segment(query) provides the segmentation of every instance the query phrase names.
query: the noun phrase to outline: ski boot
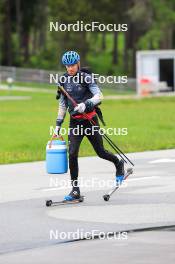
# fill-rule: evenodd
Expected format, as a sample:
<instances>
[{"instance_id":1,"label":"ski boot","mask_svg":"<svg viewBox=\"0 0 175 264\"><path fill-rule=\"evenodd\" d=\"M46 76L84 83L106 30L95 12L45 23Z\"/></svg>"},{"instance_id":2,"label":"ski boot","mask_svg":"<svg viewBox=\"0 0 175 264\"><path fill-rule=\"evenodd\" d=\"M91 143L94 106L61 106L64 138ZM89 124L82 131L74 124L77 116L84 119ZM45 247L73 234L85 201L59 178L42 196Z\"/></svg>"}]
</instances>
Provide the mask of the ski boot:
<instances>
[{"instance_id":1,"label":"ski boot","mask_svg":"<svg viewBox=\"0 0 175 264\"><path fill-rule=\"evenodd\" d=\"M116 184L119 185L121 185L124 179L125 172L124 167L124 161L122 160L120 160L117 166L116 180Z\"/></svg>"},{"instance_id":2,"label":"ski boot","mask_svg":"<svg viewBox=\"0 0 175 264\"><path fill-rule=\"evenodd\" d=\"M80 198L80 191L79 187L75 186L77 187L73 187L71 192L70 192L68 196L67 194L64 198L64 201L68 201L79 200Z\"/></svg>"}]
</instances>

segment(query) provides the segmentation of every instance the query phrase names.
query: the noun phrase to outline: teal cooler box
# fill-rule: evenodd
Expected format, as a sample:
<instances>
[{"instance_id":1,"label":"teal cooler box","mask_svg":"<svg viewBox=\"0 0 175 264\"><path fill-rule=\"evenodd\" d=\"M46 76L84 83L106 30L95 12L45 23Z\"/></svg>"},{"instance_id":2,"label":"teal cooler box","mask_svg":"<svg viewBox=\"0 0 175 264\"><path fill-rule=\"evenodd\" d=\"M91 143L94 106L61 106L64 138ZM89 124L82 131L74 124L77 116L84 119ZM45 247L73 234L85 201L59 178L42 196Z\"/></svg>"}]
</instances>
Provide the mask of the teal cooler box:
<instances>
[{"instance_id":1,"label":"teal cooler box","mask_svg":"<svg viewBox=\"0 0 175 264\"><path fill-rule=\"evenodd\" d=\"M61 174L66 173L68 169L67 150L66 142L63 140L53 140L50 142L49 140L46 147L46 167L47 173L52 174Z\"/></svg>"}]
</instances>

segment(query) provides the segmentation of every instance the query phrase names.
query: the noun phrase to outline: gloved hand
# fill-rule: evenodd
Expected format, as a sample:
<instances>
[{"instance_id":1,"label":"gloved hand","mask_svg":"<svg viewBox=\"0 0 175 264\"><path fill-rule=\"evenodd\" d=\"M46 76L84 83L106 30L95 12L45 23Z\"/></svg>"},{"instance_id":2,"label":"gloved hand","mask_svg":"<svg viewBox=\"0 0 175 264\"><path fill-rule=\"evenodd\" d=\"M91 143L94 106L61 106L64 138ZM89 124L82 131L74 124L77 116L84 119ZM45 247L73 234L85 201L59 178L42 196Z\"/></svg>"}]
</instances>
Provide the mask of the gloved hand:
<instances>
[{"instance_id":1,"label":"gloved hand","mask_svg":"<svg viewBox=\"0 0 175 264\"><path fill-rule=\"evenodd\" d=\"M56 96L56 100L58 100L60 98L61 94L60 90L58 88Z\"/></svg>"},{"instance_id":2,"label":"gloved hand","mask_svg":"<svg viewBox=\"0 0 175 264\"><path fill-rule=\"evenodd\" d=\"M86 107L87 106L83 103L81 103L77 105L74 109L74 111L76 111L80 113L83 113L85 111Z\"/></svg>"},{"instance_id":3,"label":"gloved hand","mask_svg":"<svg viewBox=\"0 0 175 264\"><path fill-rule=\"evenodd\" d=\"M60 128L62 128L60 126L56 126L56 128L55 128L53 137L58 137L60 132Z\"/></svg>"},{"instance_id":4,"label":"gloved hand","mask_svg":"<svg viewBox=\"0 0 175 264\"><path fill-rule=\"evenodd\" d=\"M94 109L94 105L92 101L88 99L88 100L85 101L85 105L86 107L85 112L88 113L93 111Z\"/></svg>"}]
</instances>

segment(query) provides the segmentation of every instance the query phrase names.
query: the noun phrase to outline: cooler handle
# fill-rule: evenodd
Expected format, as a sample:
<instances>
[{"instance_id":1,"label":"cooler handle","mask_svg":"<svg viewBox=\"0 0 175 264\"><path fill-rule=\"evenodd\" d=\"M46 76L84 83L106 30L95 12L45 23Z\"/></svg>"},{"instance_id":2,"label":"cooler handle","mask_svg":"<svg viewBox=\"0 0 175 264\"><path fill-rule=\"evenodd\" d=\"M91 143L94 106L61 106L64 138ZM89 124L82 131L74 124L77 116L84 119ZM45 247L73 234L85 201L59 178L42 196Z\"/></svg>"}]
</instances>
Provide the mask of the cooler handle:
<instances>
[{"instance_id":1,"label":"cooler handle","mask_svg":"<svg viewBox=\"0 0 175 264\"><path fill-rule=\"evenodd\" d=\"M62 135L58 135L57 137L54 137L55 134L53 134L50 140L49 147L50 149L52 144L53 138L57 138L62 140L60 141L64 141L64 140Z\"/></svg>"}]
</instances>

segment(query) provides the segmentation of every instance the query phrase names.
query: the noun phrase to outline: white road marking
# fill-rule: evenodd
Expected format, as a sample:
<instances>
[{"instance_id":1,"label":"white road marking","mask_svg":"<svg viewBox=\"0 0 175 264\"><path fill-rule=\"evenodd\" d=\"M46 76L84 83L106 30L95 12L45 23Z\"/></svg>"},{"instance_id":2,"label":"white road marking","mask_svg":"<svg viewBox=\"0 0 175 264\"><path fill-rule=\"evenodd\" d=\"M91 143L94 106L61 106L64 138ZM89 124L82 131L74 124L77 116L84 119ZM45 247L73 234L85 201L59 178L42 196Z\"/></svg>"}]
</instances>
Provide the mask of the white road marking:
<instances>
[{"instance_id":1,"label":"white road marking","mask_svg":"<svg viewBox=\"0 0 175 264\"><path fill-rule=\"evenodd\" d=\"M152 164L157 163L164 163L175 162L175 159L170 159L172 158L168 159L161 159L150 161L148 162Z\"/></svg>"},{"instance_id":2,"label":"white road marking","mask_svg":"<svg viewBox=\"0 0 175 264\"><path fill-rule=\"evenodd\" d=\"M71 188L69 187L64 187L64 188L60 186L61 187L54 188L56 187L52 188L45 188L38 191L54 191L67 189Z\"/></svg>"},{"instance_id":3,"label":"white road marking","mask_svg":"<svg viewBox=\"0 0 175 264\"><path fill-rule=\"evenodd\" d=\"M147 180L158 179L161 177L159 176L149 176L145 177L133 178L127 179L127 182L136 181ZM43 191L45 192L50 191L54 191L63 190L70 189L70 186L61 186L59 187L54 187L39 189L39 191ZM103 188L96 188L97 189L102 189L106 190L105 189L110 187L111 186L107 186ZM92 185L93 190L95 190L95 188L94 189ZM82 188L84 188L83 185Z\"/></svg>"},{"instance_id":4,"label":"white road marking","mask_svg":"<svg viewBox=\"0 0 175 264\"><path fill-rule=\"evenodd\" d=\"M159 176L148 176L144 177L132 178L131 178L126 181L136 181L145 180L149 180L154 178L157 179L161 177Z\"/></svg>"}]
</instances>

